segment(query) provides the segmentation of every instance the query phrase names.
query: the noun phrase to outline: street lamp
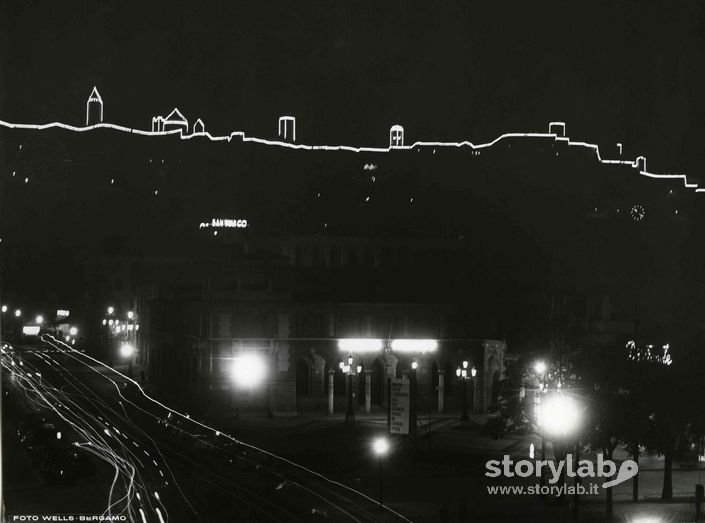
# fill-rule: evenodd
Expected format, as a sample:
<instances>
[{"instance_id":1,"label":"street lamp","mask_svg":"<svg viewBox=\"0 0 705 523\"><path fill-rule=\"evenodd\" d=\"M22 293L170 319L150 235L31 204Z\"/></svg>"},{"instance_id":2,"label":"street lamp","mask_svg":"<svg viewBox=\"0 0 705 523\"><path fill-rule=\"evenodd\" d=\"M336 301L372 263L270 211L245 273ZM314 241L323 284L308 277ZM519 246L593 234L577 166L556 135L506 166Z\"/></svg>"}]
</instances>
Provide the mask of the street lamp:
<instances>
[{"instance_id":1,"label":"street lamp","mask_svg":"<svg viewBox=\"0 0 705 523\"><path fill-rule=\"evenodd\" d=\"M536 421L537 425L539 425L539 417L541 405L541 393L544 392L545 386L545 376L547 369L547 364L542 360L538 360L533 366L535 373L538 375L539 385L535 403ZM545 439L542 430L541 437L541 460L545 462ZM540 482L540 486L544 486L545 482L545 478L542 471Z\"/></svg>"},{"instance_id":2,"label":"street lamp","mask_svg":"<svg viewBox=\"0 0 705 523\"><path fill-rule=\"evenodd\" d=\"M120 355L124 358L129 358L133 355L134 351L134 347L128 343L124 343L120 348Z\"/></svg>"},{"instance_id":3,"label":"street lamp","mask_svg":"<svg viewBox=\"0 0 705 523\"><path fill-rule=\"evenodd\" d=\"M378 456L379 468L379 503L380 507L383 506L383 474L382 461L384 456L388 453L389 449L389 443L387 439L383 437L378 437L373 443L373 447L374 453Z\"/></svg>"},{"instance_id":4,"label":"street lamp","mask_svg":"<svg viewBox=\"0 0 705 523\"><path fill-rule=\"evenodd\" d=\"M268 368L266 359L256 352L245 352L238 356L232 358L232 364L230 368L230 375L233 382L232 393L236 419L239 419L240 405L240 397L241 389L251 390L252 388L260 386L267 378ZM270 394L271 382L265 383L266 403L266 410L268 418L273 416L270 406Z\"/></svg>"},{"instance_id":5,"label":"street lamp","mask_svg":"<svg viewBox=\"0 0 705 523\"><path fill-rule=\"evenodd\" d=\"M554 443L556 440L564 442L566 438L575 433L579 427L581 422L581 411L578 403L574 400L558 391L558 392L548 397L543 403L539 412L539 424L547 434L553 437ZM578 487L579 475L575 477L576 486L574 495L573 516L576 520L578 516ZM576 452L575 458L577 467L579 444L576 442L575 448Z\"/></svg>"},{"instance_id":6,"label":"street lamp","mask_svg":"<svg viewBox=\"0 0 705 523\"><path fill-rule=\"evenodd\" d=\"M471 377L473 384L473 410L474 414L477 410L476 389L477 380L476 379L477 373L477 369L473 366L471 370Z\"/></svg>"},{"instance_id":7,"label":"street lamp","mask_svg":"<svg viewBox=\"0 0 705 523\"><path fill-rule=\"evenodd\" d=\"M14 313L15 315L15 317L20 317L22 313L20 309L16 309Z\"/></svg>"},{"instance_id":8,"label":"street lamp","mask_svg":"<svg viewBox=\"0 0 705 523\"><path fill-rule=\"evenodd\" d=\"M251 387L260 384L264 379L267 372L266 365L263 359L255 354L252 353L233 358L233 364L231 368L231 375L234 382L238 385L245 387Z\"/></svg>"},{"instance_id":9,"label":"street lamp","mask_svg":"<svg viewBox=\"0 0 705 523\"><path fill-rule=\"evenodd\" d=\"M539 375L541 375L545 374L547 367L545 362L541 360L539 360L534 364L534 368L535 372Z\"/></svg>"},{"instance_id":10,"label":"street lamp","mask_svg":"<svg viewBox=\"0 0 705 523\"><path fill-rule=\"evenodd\" d=\"M133 355L135 351L134 347L128 343L123 343L120 348L120 354L123 358L128 359L128 376L132 377L132 363Z\"/></svg>"},{"instance_id":11,"label":"street lamp","mask_svg":"<svg viewBox=\"0 0 705 523\"><path fill-rule=\"evenodd\" d=\"M110 306L107 308L107 312L110 316L111 315L114 313L114 307Z\"/></svg>"},{"instance_id":12,"label":"street lamp","mask_svg":"<svg viewBox=\"0 0 705 523\"><path fill-rule=\"evenodd\" d=\"M41 325L43 323L44 319L42 315L37 315L35 319L35 322L39 325Z\"/></svg>"},{"instance_id":13,"label":"street lamp","mask_svg":"<svg viewBox=\"0 0 705 523\"><path fill-rule=\"evenodd\" d=\"M459 381L461 381L463 385L462 394L462 413L461 420L465 421L469 420L467 405L467 380L469 379L468 374L468 361L464 360L462 363L462 369L460 365L456 370L456 375Z\"/></svg>"},{"instance_id":14,"label":"street lamp","mask_svg":"<svg viewBox=\"0 0 705 523\"><path fill-rule=\"evenodd\" d=\"M7 312L8 308L8 306L6 305L2 305L2 309L1 307L2 313L3 313Z\"/></svg>"},{"instance_id":15,"label":"street lamp","mask_svg":"<svg viewBox=\"0 0 705 523\"><path fill-rule=\"evenodd\" d=\"M355 414L353 406L352 393L352 377L354 373L353 366L354 360L350 352L345 364L343 361L338 364L343 373L347 375L348 381L348 403L345 418L346 423L354 423L355 419ZM358 375L362 370L362 366L358 364L355 369Z\"/></svg>"}]
</instances>

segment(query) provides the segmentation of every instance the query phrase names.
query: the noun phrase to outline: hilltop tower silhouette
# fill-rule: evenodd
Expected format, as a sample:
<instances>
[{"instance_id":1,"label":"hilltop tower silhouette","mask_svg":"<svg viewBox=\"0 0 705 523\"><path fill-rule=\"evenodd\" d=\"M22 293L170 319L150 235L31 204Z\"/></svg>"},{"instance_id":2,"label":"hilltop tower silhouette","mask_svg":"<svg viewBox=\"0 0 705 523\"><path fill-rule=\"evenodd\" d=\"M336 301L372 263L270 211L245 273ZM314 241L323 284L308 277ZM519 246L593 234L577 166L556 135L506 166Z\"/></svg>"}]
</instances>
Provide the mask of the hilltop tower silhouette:
<instances>
[{"instance_id":1,"label":"hilltop tower silhouette","mask_svg":"<svg viewBox=\"0 0 705 523\"><path fill-rule=\"evenodd\" d=\"M94 87L87 101L86 110L86 126L98 124L103 122L103 101L95 86Z\"/></svg>"}]
</instances>

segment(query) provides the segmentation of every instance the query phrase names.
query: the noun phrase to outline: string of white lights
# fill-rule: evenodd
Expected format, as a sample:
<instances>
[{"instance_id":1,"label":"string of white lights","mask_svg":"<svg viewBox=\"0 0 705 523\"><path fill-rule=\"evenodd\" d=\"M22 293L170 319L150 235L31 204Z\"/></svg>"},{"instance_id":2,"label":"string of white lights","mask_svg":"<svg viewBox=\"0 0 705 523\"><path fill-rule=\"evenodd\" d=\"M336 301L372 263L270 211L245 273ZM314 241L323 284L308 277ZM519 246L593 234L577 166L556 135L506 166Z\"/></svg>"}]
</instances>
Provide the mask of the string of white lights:
<instances>
[{"instance_id":1,"label":"string of white lights","mask_svg":"<svg viewBox=\"0 0 705 523\"><path fill-rule=\"evenodd\" d=\"M420 148L443 147L451 147L456 148L469 147L476 151L487 149L506 139L536 138L551 139L565 143L571 147L583 147L593 150L599 163L629 166L639 168L640 158L645 166L645 158L641 156L634 160L603 159L598 145L582 141L573 141L554 132L543 133L531 132L517 132L505 133L487 143L475 144L469 141L450 142L434 141L417 141L410 145L391 145L387 147L376 147L341 145L314 145L290 143L280 140L272 140L246 136L242 131L233 132L228 135L215 136L199 127L199 130L186 135L182 129L147 131L109 123L100 123L79 127L58 122L43 124L19 124L0 120L0 126L12 129L43 130L59 128L75 132L88 132L100 129L109 129L144 136L178 136L185 141L194 138L206 138L214 142L229 142L233 140L296 150L315 151L342 151L358 153L388 153L394 151L408 151ZM660 179L681 179L685 188L694 189L697 194L705 191L705 187L701 187L696 183L688 182L686 174L649 172L645 169L639 169L640 175ZM551 122L551 127L562 122Z\"/></svg>"}]
</instances>

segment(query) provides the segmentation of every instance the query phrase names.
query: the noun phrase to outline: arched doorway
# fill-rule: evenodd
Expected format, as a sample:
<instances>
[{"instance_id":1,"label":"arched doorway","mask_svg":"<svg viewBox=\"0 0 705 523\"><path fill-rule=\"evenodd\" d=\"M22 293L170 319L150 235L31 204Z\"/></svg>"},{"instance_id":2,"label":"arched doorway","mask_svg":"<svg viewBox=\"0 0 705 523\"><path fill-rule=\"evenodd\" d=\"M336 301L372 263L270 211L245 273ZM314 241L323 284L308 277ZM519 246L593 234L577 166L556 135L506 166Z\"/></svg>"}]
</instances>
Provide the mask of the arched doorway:
<instances>
[{"instance_id":1,"label":"arched doorway","mask_svg":"<svg viewBox=\"0 0 705 523\"><path fill-rule=\"evenodd\" d=\"M311 379L312 371L310 362L303 358L301 358L297 361L296 368L296 393L297 397L311 396Z\"/></svg>"},{"instance_id":2,"label":"arched doorway","mask_svg":"<svg viewBox=\"0 0 705 523\"><path fill-rule=\"evenodd\" d=\"M378 359L374 361L372 366L371 381L371 403L377 405L383 405L384 387L384 382L385 376L384 367L381 361Z\"/></svg>"}]
</instances>

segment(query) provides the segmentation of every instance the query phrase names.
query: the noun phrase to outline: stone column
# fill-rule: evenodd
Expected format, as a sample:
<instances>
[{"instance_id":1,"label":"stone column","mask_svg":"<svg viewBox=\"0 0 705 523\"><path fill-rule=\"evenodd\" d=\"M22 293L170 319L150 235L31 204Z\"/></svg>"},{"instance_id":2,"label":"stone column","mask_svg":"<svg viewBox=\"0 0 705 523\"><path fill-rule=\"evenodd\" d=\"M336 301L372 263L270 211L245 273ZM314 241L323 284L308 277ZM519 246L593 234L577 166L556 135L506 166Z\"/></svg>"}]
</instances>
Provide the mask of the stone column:
<instances>
[{"instance_id":1,"label":"stone column","mask_svg":"<svg viewBox=\"0 0 705 523\"><path fill-rule=\"evenodd\" d=\"M365 370L365 409L367 413L371 413L371 386L372 370Z\"/></svg>"},{"instance_id":2,"label":"stone column","mask_svg":"<svg viewBox=\"0 0 705 523\"><path fill-rule=\"evenodd\" d=\"M443 414L444 408L444 391L445 387L444 380L445 370L439 370L438 373L438 412Z\"/></svg>"},{"instance_id":3,"label":"stone column","mask_svg":"<svg viewBox=\"0 0 705 523\"><path fill-rule=\"evenodd\" d=\"M329 370L328 373L328 415L332 415L334 412L334 378L335 370Z\"/></svg>"}]
</instances>

